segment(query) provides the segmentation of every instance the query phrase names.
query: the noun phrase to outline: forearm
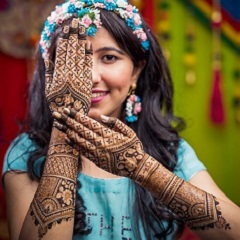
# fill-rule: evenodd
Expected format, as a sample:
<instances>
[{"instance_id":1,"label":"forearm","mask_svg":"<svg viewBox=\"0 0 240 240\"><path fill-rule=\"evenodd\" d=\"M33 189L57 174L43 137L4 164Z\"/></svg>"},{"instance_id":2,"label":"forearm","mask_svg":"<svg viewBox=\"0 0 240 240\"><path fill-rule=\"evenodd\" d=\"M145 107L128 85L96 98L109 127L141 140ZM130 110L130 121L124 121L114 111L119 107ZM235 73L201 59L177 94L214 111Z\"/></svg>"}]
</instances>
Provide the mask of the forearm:
<instances>
[{"instance_id":1,"label":"forearm","mask_svg":"<svg viewBox=\"0 0 240 240\"><path fill-rule=\"evenodd\" d=\"M44 167L43 173L33 200L23 225L20 237L20 239L40 239L44 237L44 239L72 239L74 222L75 206L76 182L78 167L78 151L66 144L64 138L65 134L53 127L48 153Z\"/></svg>"},{"instance_id":2,"label":"forearm","mask_svg":"<svg viewBox=\"0 0 240 240\"><path fill-rule=\"evenodd\" d=\"M210 234L212 239L236 239L240 238L239 232L238 230L240 226L239 220L240 214L240 209L212 195L183 180L172 173L150 156L146 154L145 158L141 162L133 179L149 191L153 192L155 196L173 212L183 219L190 229L194 231L203 239L209 239Z\"/></svg>"}]
</instances>

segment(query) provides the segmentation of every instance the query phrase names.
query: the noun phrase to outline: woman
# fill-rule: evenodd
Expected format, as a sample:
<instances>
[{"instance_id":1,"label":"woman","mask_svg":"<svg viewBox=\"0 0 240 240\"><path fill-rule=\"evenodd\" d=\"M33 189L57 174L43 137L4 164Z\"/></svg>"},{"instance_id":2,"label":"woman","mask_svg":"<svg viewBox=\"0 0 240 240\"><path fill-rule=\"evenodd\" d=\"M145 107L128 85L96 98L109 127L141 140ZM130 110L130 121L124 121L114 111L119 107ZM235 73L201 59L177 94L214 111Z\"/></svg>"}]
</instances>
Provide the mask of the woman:
<instances>
[{"instance_id":1,"label":"woman","mask_svg":"<svg viewBox=\"0 0 240 240\"><path fill-rule=\"evenodd\" d=\"M113 1L72 0L56 8L48 19L42 34L34 78L31 84L29 102L29 120L26 133L19 136L10 147L6 156L3 170L6 193L10 235L12 239L174 239L186 223L202 239L236 239L240 237L238 232L240 211L238 207L228 199L216 185L189 145L179 137L178 130L184 123L172 113L172 84L169 72L160 48L153 34L139 14L137 9L123 0ZM171 127L174 122L176 127Z\"/></svg>"}]
</instances>

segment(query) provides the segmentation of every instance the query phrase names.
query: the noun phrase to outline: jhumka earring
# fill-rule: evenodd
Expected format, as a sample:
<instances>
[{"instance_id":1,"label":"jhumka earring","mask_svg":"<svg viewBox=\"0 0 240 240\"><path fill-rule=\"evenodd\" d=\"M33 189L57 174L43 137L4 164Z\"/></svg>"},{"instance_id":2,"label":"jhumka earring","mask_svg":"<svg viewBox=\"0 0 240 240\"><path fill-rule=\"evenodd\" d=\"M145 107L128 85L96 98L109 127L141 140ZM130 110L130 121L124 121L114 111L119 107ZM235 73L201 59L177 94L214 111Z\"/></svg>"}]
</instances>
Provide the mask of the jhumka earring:
<instances>
[{"instance_id":1,"label":"jhumka earring","mask_svg":"<svg viewBox=\"0 0 240 240\"><path fill-rule=\"evenodd\" d=\"M126 105L126 116L125 118L128 123L132 123L137 121L138 119L138 115L141 111L141 100L139 96L135 95L136 84L134 82L131 87L129 91L127 100Z\"/></svg>"}]
</instances>

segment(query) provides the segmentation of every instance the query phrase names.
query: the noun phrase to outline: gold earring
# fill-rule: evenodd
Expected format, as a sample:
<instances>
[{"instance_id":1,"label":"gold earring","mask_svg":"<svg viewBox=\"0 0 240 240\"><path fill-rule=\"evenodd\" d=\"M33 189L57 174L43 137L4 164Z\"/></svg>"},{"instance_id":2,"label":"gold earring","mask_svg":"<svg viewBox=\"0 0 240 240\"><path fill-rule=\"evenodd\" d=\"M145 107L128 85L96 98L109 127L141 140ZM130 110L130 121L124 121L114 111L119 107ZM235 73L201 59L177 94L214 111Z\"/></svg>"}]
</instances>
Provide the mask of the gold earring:
<instances>
[{"instance_id":1,"label":"gold earring","mask_svg":"<svg viewBox=\"0 0 240 240\"><path fill-rule=\"evenodd\" d=\"M129 96L133 94L135 94L136 84L137 83L133 83L130 88L127 96Z\"/></svg>"}]
</instances>

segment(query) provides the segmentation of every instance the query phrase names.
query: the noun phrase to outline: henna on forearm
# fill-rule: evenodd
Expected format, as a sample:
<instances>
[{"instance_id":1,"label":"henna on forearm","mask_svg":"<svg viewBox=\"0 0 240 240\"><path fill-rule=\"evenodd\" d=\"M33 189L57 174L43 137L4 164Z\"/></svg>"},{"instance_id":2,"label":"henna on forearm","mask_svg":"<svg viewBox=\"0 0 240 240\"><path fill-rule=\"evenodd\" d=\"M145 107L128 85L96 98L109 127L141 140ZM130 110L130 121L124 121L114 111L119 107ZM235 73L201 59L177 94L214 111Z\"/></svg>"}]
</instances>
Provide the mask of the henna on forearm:
<instances>
[{"instance_id":1,"label":"henna on forearm","mask_svg":"<svg viewBox=\"0 0 240 240\"><path fill-rule=\"evenodd\" d=\"M90 107L92 82L92 53L91 44L86 42L85 28L79 25L79 19L72 19L71 27L65 26L57 44L55 65L49 60L44 61L46 66L45 77L46 83L45 92L51 111L62 111L64 107L76 109L75 110L87 115ZM75 207L76 183L78 168L79 148L71 146L65 142L66 134L56 128L57 123L54 121L49 148L40 182L30 208L30 215L34 218L34 223L38 228L38 235L40 239L56 224L66 221L74 219Z\"/></svg>"},{"instance_id":2,"label":"henna on forearm","mask_svg":"<svg viewBox=\"0 0 240 240\"><path fill-rule=\"evenodd\" d=\"M79 154L78 150L66 144L64 140L64 133L53 127L51 142L50 143L48 154L41 179L36 193L30 208L30 215L33 217L35 225L38 226L38 234L40 239L47 233L48 229L51 229L54 224L60 223L63 221L68 221L74 219L75 205L76 182L78 167L78 158Z\"/></svg>"},{"instance_id":3,"label":"henna on forearm","mask_svg":"<svg viewBox=\"0 0 240 240\"><path fill-rule=\"evenodd\" d=\"M84 153L86 157L94 162L98 166L109 172L122 176L129 177L145 188L150 191L164 204L173 212L183 219L190 228L194 230L203 230L211 228L231 229L230 225L222 215L218 200L213 195L206 192L183 180L175 175L153 158L144 152L143 147L133 130L118 120L106 117L106 122L103 122L111 128L106 127L96 121L71 110L65 109L64 111L68 116L55 113L55 117L66 124L67 134L70 139L84 149Z\"/></svg>"},{"instance_id":4,"label":"henna on forearm","mask_svg":"<svg viewBox=\"0 0 240 240\"><path fill-rule=\"evenodd\" d=\"M203 230L216 227L218 228L231 229L230 225L222 215L218 200L213 195L206 192L183 180L172 173L150 156L146 154L141 163L139 164L137 172L135 173L134 180L142 186L150 191L164 204L173 212L185 221L189 228L193 230Z\"/></svg>"}]
</instances>

